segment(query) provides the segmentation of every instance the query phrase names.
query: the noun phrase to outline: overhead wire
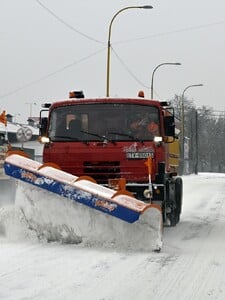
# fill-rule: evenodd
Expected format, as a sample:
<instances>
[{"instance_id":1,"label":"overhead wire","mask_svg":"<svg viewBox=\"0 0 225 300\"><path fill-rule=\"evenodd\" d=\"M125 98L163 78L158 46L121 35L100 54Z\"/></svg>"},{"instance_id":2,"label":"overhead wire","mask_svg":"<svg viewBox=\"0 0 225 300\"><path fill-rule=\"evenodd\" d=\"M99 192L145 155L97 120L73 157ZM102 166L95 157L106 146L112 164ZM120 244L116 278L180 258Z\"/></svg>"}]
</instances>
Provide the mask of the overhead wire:
<instances>
[{"instance_id":1,"label":"overhead wire","mask_svg":"<svg viewBox=\"0 0 225 300\"><path fill-rule=\"evenodd\" d=\"M225 20L222 21L205 24L203 24L196 26L192 26L187 28L183 28L178 30L171 31L159 33L133 39L126 40L114 42L113 44L123 44L135 41L147 39L156 37L178 33L182 33L183 32L196 30L208 27L224 24L225 22ZM150 89L150 87L142 83L137 77L127 66L122 60L113 48L111 47L115 55L119 61L127 71L132 77L133 79L144 87L148 89ZM160 98L157 92L154 89L154 93Z\"/></svg>"},{"instance_id":2,"label":"overhead wire","mask_svg":"<svg viewBox=\"0 0 225 300\"><path fill-rule=\"evenodd\" d=\"M220 21L211 23L203 24L195 26L187 27L188 28L183 28L176 30L164 32L153 34L137 38L114 42L114 44L123 44L132 42L140 40L143 40L156 37L164 36L172 34L180 33L190 31L197 30L213 26L221 25L225 23L225 20Z\"/></svg>"},{"instance_id":3,"label":"overhead wire","mask_svg":"<svg viewBox=\"0 0 225 300\"><path fill-rule=\"evenodd\" d=\"M50 14L61 23L71 30L84 37L88 39L97 43L104 44L103 42L96 39L78 30L71 25L65 21L46 6L39 0L35 0L38 4Z\"/></svg>"},{"instance_id":4,"label":"overhead wire","mask_svg":"<svg viewBox=\"0 0 225 300\"><path fill-rule=\"evenodd\" d=\"M143 87L148 89L149 90L150 90L150 86L149 86L145 84L141 81L138 78L130 69L127 65L118 54L114 49L115 48L111 47L112 51L121 64L135 81ZM155 90L154 89L154 93L159 97L159 96Z\"/></svg>"},{"instance_id":5,"label":"overhead wire","mask_svg":"<svg viewBox=\"0 0 225 300\"><path fill-rule=\"evenodd\" d=\"M135 79L135 81L144 87L148 89L150 89L150 87L146 85L137 78L137 77L129 68L117 53L112 46L111 48L116 57L126 70L131 76L131 77Z\"/></svg>"},{"instance_id":6,"label":"overhead wire","mask_svg":"<svg viewBox=\"0 0 225 300\"><path fill-rule=\"evenodd\" d=\"M222 21L199 25L172 31L164 32L150 35L143 37L121 41L114 42L113 44L122 44L132 42L134 41L147 39L156 37L166 35L184 32L187 31L196 30L212 26L220 25L225 23L225 20ZM82 58L78 62L74 62L61 68L56 71L46 75L41 78L38 79L28 83L23 86L16 89L12 91L2 95L0 95L0 98L8 96L13 94L39 82L48 78L60 72L64 71L64 70L77 64L82 61L86 60L97 54L105 49L106 47L103 48L96 52L91 54L84 58ZM38 4L46 10L60 22L69 28L82 36L87 38L98 43L104 44L104 43L93 38L83 33L76 29L54 13L49 8L42 4L40 0L35 0ZM123 61L112 47L111 47L114 53L118 60L123 66L131 76L137 82L144 87L148 89L150 88L150 87L140 81L137 77L128 67ZM154 89L154 93L158 96L156 91Z\"/></svg>"},{"instance_id":7,"label":"overhead wire","mask_svg":"<svg viewBox=\"0 0 225 300\"><path fill-rule=\"evenodd\" d=\"M76 61L64 66L63 67L40 78L32 81L26 84L11 91L2 95L0 95L0 99L4 97L12 95L24 89L42 81L57 74L58 73L60 73L65 70L74 66L75 65L77 65L82 62L89 59L90 58L98 54L104 50L105 52L106 47L105 47L101 49L80 59L81 60Z\"/></svg>"}]
</instances>

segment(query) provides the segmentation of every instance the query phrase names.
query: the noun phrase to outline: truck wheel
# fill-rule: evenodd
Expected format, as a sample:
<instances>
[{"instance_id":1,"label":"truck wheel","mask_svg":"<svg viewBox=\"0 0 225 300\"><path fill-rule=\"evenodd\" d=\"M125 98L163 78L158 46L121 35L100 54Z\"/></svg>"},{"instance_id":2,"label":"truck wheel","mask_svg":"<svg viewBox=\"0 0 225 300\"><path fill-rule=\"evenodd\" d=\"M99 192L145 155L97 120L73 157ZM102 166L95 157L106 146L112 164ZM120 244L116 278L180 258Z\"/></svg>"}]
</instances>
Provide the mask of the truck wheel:
<instances>
[{"instance_id":1,"label":"truck wheel","mask_svg":"<svg viewBox=\"0 0 225 300\"><path fill-rule=\"evenodd\" d=\"M183 183L181 178L179 176L177 179L176 177L175 184L175 192L176 208L176 214L177 224L180 220L180 216L182 209L182 205L183 189Z\"/></svg>"},{"instance_id":2,"label":"truck wheel","mask_svg":"<svg viewBox=\"0 0 225 300\"><path fill-rule=\"evenodd\" d=\"M176 183L167 181L166 186L167 199L169 204L169 208L170 212L166 214L169 221L171 227L176 226L177 222L177 217L176 200L175 188L175 184Z\"/></svg>"}]
</instances>

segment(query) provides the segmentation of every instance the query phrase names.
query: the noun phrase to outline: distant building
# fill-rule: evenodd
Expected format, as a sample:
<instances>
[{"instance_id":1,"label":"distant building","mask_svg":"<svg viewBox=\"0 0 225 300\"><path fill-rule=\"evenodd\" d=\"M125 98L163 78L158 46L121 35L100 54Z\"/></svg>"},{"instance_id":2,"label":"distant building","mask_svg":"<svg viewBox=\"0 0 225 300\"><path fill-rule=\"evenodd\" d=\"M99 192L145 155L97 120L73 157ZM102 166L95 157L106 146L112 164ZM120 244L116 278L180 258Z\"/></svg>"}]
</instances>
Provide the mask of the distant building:
<instances>
[{"instance_id":1,"label":"distant building","mask_svg":"<svg viewBox=\"0 0 225 300\"><path fill-rule=\"evenodd\" d=\"M39 117L29 117L27 121L29 126L36 127L38 127L39 121Z\"/></svg>"},{"instance_id":2,"label":"distant building","mask_svg":"<svg viewBox=\"0 0 225 300\"><path fill-rule=\"evenodd\" d=\"M13 122L13 116L10 114L6 114L7 121L9 122Z\"/></svg>"}]
</instances>

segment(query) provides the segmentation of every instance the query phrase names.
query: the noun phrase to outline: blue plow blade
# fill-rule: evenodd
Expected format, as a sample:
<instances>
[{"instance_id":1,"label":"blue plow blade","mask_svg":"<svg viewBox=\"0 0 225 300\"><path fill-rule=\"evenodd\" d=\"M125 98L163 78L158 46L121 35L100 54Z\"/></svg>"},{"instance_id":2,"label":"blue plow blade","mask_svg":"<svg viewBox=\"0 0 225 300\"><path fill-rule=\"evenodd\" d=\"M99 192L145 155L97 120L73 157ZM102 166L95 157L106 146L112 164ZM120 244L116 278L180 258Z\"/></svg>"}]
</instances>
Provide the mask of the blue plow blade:
<instances>
[{"instance_id":1,"label":"blue plow blade","mask_svg":"<svg viewBox=\"0 0 225 300\"><path fill-rule=\"evenodd\" d=\"M50 164L43 164L18 154L11 154L6 157L4 165L5 173L9 176L35 186L49 191L74 201L78 202L102 212L110 215L129 223L135 223L144 212L153 207L161 211L160 207L153 204L147 204L134 198L126 193L125 191L119 192L100 185L96 183L88 177L83 176L79 177L73 175L65 172L57 168Z\"/></svg>"}]
</instances>

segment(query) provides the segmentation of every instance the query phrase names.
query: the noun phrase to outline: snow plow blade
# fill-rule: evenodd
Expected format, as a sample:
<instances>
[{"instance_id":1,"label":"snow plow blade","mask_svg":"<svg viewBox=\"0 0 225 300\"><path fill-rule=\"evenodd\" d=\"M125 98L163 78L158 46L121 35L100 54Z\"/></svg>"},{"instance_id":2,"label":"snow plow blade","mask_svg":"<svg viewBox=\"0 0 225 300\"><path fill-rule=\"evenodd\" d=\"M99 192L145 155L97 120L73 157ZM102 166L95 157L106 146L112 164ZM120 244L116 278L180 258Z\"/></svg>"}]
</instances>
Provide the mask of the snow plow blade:
<instances>
[{"instance_id":1,"label":"snow plow blade","mask_svg":"<svg viewBox=\"0 0 225 300\"><path fill-rule=\"evenodd\" d=\"M59 236L59 229L61 225L61 236L71 239L71 235L78 242L85 241L92 242L100 237L101 241L107 240L110 243L115 243L120 240L121 244L124 237L131 240L126 244L136 248L160 251L162 244L162 215L160 206L152 204L147 204L132 197L124 192L119 192L97 184L92 178L84 176L78 177L65 172L50 164L43 164L18 154L10 154L5 158L4 168L6 174L19 180L17 189L19 190L20 196L16 195L16 203L20 206L29 225L41 235L41 231L48 230ZM90 214L94 211L89 209L94 209L95 213L91 218L91 225L90 222ZM134 230L138 230L138 238ZM84 214L84 205L86 206ZM91 233L94 229L95 233ZM106 233L102 232L106 229Z\"/></svg>"}]
</instances>

